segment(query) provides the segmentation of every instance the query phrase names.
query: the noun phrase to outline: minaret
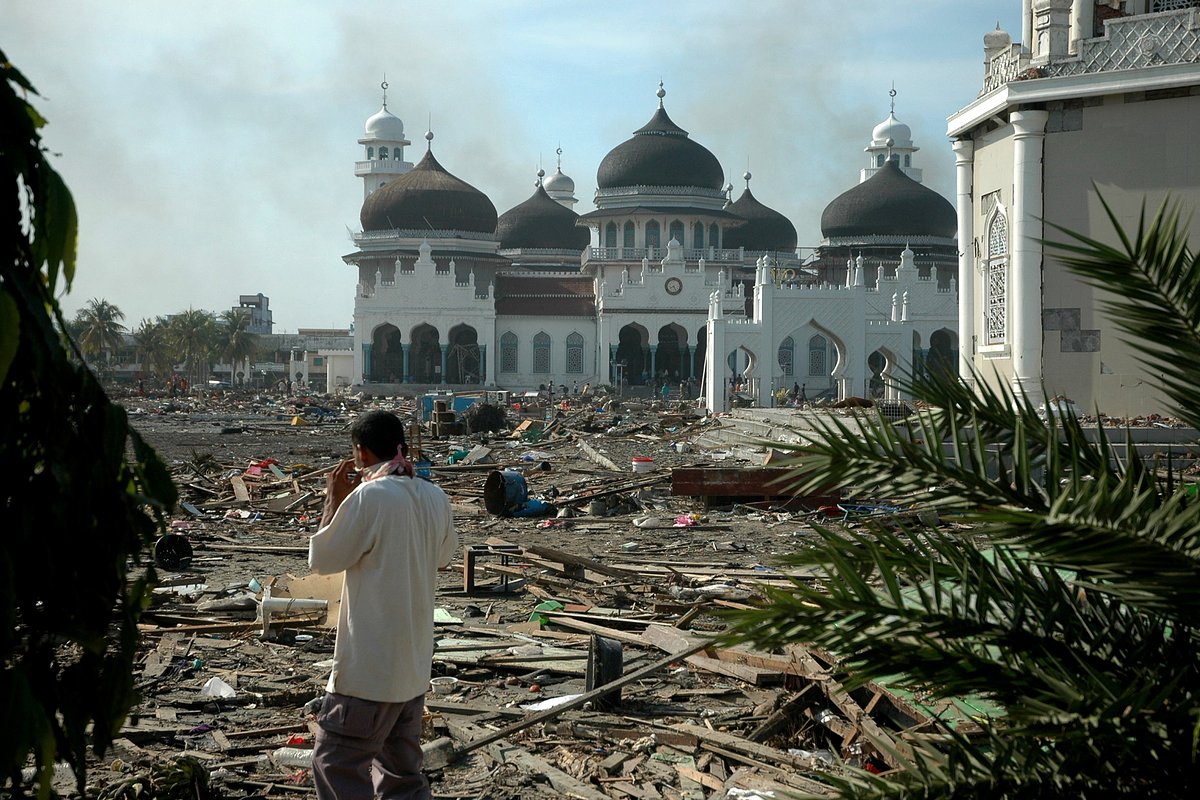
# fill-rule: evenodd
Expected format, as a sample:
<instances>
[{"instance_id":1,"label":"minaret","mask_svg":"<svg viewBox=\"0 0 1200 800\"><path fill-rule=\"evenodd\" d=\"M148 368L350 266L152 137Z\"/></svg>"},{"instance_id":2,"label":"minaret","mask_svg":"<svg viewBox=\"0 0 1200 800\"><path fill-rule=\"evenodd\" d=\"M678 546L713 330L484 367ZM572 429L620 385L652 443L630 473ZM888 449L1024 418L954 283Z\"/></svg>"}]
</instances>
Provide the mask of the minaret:
<instances>
[{"instance_id":1,"label":"minaret","mask_svg":"<svg viewBox=\"0 0 1200 800\"><path fill-rule=\"evenodd\" d=\"M913 144L910 128L895 117L895 97L897 93L893 85L889 93L891 100L889 116L873 129L871 142L864 150L869 156L869 166L860 171L860 183L865 181L876 173L883 165L891 154L897 154L903 172L919 184L922 180L922 170L912 166L912 154L920 149Z\"/></svg>"},{"instance_id":2,"label":"minaret","mask_svg":"<svg viewBox=\"0 0 1200 800\"><path fill-rule=\"evenodd\" d=\"M575 186L574 180L562 172L562 149L560 145L556 151L558 158L558 163L556 173L542 181L543 188L550 197L565 207L572 210L578 199L574 196Z\"/></svg>"},{"instance_id":3,"label":"minaret","mask_svg":"<svg viewBox=\"0 0 1200 800\"><path fill-rule=\"evenodd\" d=\"M355 175L364 179L364 200L395 177L411 170L414 164L404 161L404 148L412 143L405 138L403 122L388 111L386 95L388 84L385 78L380 85L383 92L382 108L365 122L365 135L357 141L364 147L361 160L355 162Z\"/></svg>"}]
</instances>

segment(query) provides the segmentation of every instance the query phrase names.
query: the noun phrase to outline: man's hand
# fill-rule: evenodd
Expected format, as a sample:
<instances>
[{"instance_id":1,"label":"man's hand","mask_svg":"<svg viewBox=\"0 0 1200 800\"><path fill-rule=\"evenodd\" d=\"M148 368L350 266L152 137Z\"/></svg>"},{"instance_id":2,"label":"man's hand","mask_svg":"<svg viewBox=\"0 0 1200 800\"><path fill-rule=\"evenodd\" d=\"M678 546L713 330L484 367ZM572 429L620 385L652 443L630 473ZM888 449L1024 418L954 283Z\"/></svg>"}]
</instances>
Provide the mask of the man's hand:
<instances>
[{"instance_id":1,"label":"man's hand","mask_svg":"<svg viewBox=\"0 0 1200 800\"><path fill-rule=\"evenodd\" d=\"M326 526L331 521L337 509L345 499L361 483L361 475L353 472L355 465L354 460L348 459L338 464L331 472L326 475L326 495L321 524Z\"/></svg>"}]
</instances>

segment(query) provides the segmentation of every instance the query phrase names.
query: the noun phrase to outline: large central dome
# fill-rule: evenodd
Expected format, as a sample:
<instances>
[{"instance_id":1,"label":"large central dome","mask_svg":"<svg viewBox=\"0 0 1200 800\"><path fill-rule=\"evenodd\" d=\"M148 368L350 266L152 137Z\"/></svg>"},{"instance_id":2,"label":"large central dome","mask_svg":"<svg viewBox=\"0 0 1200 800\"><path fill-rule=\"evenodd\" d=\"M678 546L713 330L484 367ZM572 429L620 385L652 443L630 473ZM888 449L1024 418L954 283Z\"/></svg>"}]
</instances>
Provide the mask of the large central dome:
<instances>
[{"instance_id":1,"label":"large central dome","mask_svg":"<svg viewBox=\"0 0 1200 800\"><path fill-rule=\"evenodd\" d=\"M703 146L688 138L688 133L674 124L659 101L660 105L652 119L629 139L610 151L600 164L597 175L597 186L601 189L636 186L696 187L719 190L723 188L724 174L716 157ZM660 99L664 93L660 87L659 93Z\"/></svg>"},{"instance_id":2,"label":"large central dome","mask_svg":"<svg viewBox=\"0 0 1200 800\"><path fill-rule=\"evenodd\" d=\"M361 208L360 219L364 231L411 230L456 231L491 234L496 230L497 212L489 197L446 171L429 151L412 170L397 177L368 197Z\"/></svg>"},{"instance_id":3,"label":"large central dome","mask_svg":"<svg viewBox=\"0 0 1200 800\"><path fill-rule=\"evenodd\" d=\"M936 192L911 179L900 169L898 160L894 155L869 179L851 188L829 203L821 217L822 235L828 239L873 236L929 236L951 239L957 235L957 216L954 207Z\"/></svg>"}]
</instances>

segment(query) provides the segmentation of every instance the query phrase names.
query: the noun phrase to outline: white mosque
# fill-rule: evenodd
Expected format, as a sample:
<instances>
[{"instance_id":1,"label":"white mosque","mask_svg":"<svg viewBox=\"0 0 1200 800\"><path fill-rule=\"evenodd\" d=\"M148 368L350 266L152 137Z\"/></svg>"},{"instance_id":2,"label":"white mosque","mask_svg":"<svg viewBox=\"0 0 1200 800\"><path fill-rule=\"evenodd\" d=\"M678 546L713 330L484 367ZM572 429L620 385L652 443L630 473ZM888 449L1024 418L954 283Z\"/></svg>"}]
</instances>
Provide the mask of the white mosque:
<instances>
[{"instance_id":1,"label":"white mosque","mask_svg":"<svg viewBox=\"0 0 1200 800\"><path fill-rule=\"evenodd\" d=\"M823 240L814 257L799 258L795 225L752 195L749 183L736 201L717 158L669 118L661 83L651 119L608 153L598 167L594 210L577 215L573 181L561 169L539 179L530 198L501 215L484 193L447 171L434 154L433 133L425 133L426 152L416 165L406 161L404 123L384 106L367 121L355 174L363 180L362 231L352 235L356 250L343 258L356 272L354 359L330 368L368 390L409 391L422 387L530 389L542 386L693 381L714 411L728 404L731 379L761 405L770 406L776 389L804 385L807 397L900 396L892 377L900 370L954 365L958 318L954 206L921 183L910 130L892 113L872 131L859 181L830 203L821 217Z\"/></svg>"}]
</instances>

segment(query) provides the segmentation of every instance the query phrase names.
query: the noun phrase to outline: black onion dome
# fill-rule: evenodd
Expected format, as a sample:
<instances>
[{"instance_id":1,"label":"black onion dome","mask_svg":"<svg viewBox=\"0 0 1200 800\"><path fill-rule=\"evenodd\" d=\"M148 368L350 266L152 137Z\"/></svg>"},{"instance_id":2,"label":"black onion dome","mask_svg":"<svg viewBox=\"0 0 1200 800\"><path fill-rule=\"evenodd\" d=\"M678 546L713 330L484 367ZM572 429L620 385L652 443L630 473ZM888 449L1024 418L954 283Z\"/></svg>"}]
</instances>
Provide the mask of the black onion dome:
<instances>
[{"instance_id":1,"label":"black onion dome","mask_svg":"<svg viewBox=\"0 0 1200 800\"><path fill-rule=\"evenodd\" d=\"M886 235L955 238L957 231L957 214L951 203L934 191L911 179L900 169L898 160L894 155L872 177L848 190L829 203L822 214L821 228L824 238L837 238Z\"/></svg>"},{"instance_id":2,"label":"black onion dome","mask_svg":"<svg viewBox=\"0 0 1200 800\"><path fill-rule=\"evenodd\" d=\"M549 197L542 185L538 185L532 196L500 216L496 225L496 233L503 249L561 249L581 251L590 244L590 232L587 228L577 227L578 214Z\"/></svg>"},{"instance_id":3,"label":"black onion dome","mask_svg":"<svg viewBox=\"0 0 1200 800\"><path fill-rule=\"evenodd\" d=\"M748 186L737 201L727 206L726 210L735 214L745 220L746 224L730 230L725 234L723 247L734 249L742 247L750 251L794 251L798 243L798 236L794 225L782 214L764 205L753 196Z\"/></svg>"},{"instance_id":4,"label":"black onion dome","mask_svg":"<svg viewBox=\"0 0 1200 800\"><path fill-rule=\"evenodd\" d=\"M600 189L630 186L687 186L720 190L723 186L724 174L716 157L704 147L689 138L687 133L672 122L661 105L651 120L630 138L610 151L601 162L597 175L597 184Z\"/></svg>"},{"instance_id":5,"label":"black onion dome","mask_svg":"<svg viewBox=\"0 0 1200 800\"><path fill-rule=\"evenodd\" d=\"M446 171L429 150L412 170L397 177L368 197L362 206L360 220L364 231L409 230L446 230L494 234L497 223L497 213L493 204L483 193Z\"/></svg>"}]
</instances>

